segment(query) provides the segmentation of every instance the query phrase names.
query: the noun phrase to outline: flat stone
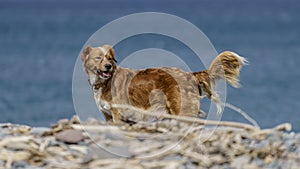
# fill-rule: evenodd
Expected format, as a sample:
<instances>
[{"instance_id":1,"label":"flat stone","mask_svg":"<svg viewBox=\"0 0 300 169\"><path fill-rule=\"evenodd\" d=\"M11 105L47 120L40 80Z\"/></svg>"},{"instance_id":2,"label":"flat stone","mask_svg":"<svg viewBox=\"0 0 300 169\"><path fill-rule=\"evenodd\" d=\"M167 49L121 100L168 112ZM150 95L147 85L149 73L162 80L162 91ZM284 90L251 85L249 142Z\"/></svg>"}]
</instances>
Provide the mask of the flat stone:
<instances>
[{"instance_id":1,"label":"flat stone","mask_svg":"<svg viewBox=\"0 0 300 169\"><path fill-rule=\"evenodd\" d=\"M65 130L60 132L56 134L55 133L55 137L58 141L62 141L62 142L74 144L79 142L83 140L84 140L84 135L82 134L83 133L77 130L69 129L67 130Z\"/></svg>"}]
</instances>

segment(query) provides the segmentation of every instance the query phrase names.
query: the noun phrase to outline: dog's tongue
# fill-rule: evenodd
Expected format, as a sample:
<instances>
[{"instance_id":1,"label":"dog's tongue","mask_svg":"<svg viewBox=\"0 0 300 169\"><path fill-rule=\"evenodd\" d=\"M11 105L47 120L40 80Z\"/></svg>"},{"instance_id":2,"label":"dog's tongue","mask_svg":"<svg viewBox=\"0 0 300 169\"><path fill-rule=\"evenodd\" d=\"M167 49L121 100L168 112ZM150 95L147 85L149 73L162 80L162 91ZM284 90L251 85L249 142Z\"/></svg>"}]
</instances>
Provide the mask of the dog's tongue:
<instances>
[{"instance_id":1,"label":"dog's tongue","mask_svg":"<svg viewBox=\"0 0 300 169\"><path fill-rule=\"evenodd\" d=\"M106 72L102 72L102 76L106 77L107 78L111 76L110 73Z\"/></svg>"}]
</instances>

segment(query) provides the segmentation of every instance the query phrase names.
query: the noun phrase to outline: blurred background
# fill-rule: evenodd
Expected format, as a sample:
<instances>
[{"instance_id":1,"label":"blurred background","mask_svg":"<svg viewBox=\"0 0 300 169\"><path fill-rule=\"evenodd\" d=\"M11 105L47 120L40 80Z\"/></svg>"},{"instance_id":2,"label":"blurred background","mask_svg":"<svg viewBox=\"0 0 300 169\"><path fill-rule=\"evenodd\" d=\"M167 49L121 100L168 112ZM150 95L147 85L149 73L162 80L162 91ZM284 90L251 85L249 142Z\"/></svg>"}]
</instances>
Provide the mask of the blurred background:
<instances>
[{"instance_id":1,"label":"blurred background","mask_svg":"<svg viewBox=\"0 0 300 169\"><path fill-rule=\"evenodd\" d=\"M300 72L297 67L300 62L300 2L295 0L267 0L263 1L229 0L201 1L197 0L183 1L179 0L149 1L133 0L129 1L119 0L106 0L102 1L94 0L81 1L73 0L29 0L25 1L5 0L0 0L0 92L0 123L8 122L26 124L34 126L48 126L62 118L69 118L75 114L72 99L72 75L75 62L83 45L92 34L107 23L122 16L138 12L163 12L179 16L191 22L204 32L214 45L217 51L232 50L247 58L250 64L243 69L241 75L241 82L243 87L239 89L227 88L227 101L241 108L256 120L263 127L270 127L285 122L292 123L294 131L300 132L300 93L297 89L300 85ZM173 39L152 35L130 37L115 47L116 54L119 61L134 51L146 48L160 48L171 51L182 57L194 55L189 49ZM240 115L226 108L221 120L229 120L246 122ZM198 71L204 69L203 65L189 60L192 71ZM206 106L207 100L202 105Z\"/></svg>"}]
</instances>

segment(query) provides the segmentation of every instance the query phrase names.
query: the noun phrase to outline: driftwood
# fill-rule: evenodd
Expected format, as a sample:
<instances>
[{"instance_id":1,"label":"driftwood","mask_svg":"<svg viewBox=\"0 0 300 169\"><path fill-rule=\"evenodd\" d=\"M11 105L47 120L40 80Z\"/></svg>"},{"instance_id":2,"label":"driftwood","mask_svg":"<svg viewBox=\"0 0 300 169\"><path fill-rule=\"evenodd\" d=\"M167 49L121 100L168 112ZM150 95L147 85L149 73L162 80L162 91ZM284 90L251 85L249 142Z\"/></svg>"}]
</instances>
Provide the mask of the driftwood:
<instances>
[{"instance_id":1,"label":"driftwood","mask_svg":"<svg viewBox=\"0 0 300 169\"><path fill-rule=\"evenodd\" d=\"M202 119L185 116L177 116L169 114L164 114L158 113L160 114L153 112L149 112L141 109L133 108L132 106L128 105L123 105L115 104L111 106L114 108L119 108L132 109L136 110L132 112L138 112L146 116L151 116L159 118L169 119L173 119L184 122L191 123L196 123L199 125L212 125L219 126L234 127L241 128L254 131L254 130L258 130L260 129L259 126L254 126L242 123L232 122L226 121L222 121L204 120Z\"/></svg>"}]
</instances>

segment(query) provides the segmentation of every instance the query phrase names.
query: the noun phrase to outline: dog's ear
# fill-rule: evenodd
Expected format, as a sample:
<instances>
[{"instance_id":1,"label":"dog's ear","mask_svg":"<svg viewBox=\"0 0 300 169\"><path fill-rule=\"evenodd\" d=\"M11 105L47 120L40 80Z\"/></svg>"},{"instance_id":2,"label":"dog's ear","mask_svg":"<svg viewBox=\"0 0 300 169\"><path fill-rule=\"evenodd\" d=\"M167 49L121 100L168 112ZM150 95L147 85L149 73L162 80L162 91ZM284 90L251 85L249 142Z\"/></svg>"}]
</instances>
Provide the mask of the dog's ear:
<instances>
[{"instance_id":1,"label":"dog's ear","mask_svg":"<svg viewBox=\"0 0 300 169\"><path fill-rule=\"evenodd\" d=\"M81 59L83 63L84 62L86 61L89 54L92 49L90 46L89 46L85 47L86 48L82 51L81 55Z\"/></svg>"},{"instance_id":2,"label":"dog's ear","mask_svg":"<svg viewBox=\"0 0 300 169\"><path fill-rule=\"evenodd\" d=\"M117 64L117 60L115 58L115 54L113 49L112 46L108 45L104 45L103 48L105 48L111 56L115 63L116 62Z\"/></svg>"}]
</instances>

